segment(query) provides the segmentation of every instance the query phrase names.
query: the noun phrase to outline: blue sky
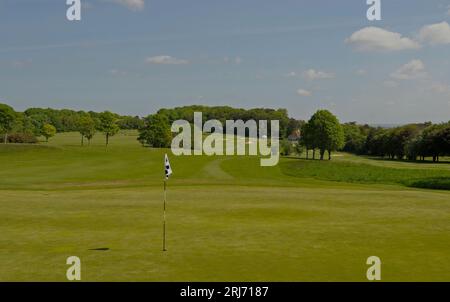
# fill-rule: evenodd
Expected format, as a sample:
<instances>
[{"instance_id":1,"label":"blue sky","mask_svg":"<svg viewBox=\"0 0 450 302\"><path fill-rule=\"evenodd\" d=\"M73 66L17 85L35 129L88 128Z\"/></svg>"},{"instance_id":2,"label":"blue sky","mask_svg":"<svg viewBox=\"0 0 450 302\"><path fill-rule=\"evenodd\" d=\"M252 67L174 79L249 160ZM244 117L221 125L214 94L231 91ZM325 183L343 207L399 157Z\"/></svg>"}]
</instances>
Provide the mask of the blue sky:
<instances>
[{"instance_id":1,"label":"blue sky","mask_svg":"<svg viewBox=\"0 0 450 302\"><path fill-rule=\"evenodd\" d=\"M327 1L259 0L82 0L82 21L67 22L65 0L0 0L0 102L5 102L20 110L30 107L68 108L99 111L110 110L124 114L146 115L160 108L193 104L224 105L248 108L253 107L287 108L292 117L306 119L317 109L325 108L334 112L341 120L374 123L400 123L424 121L449 121L450 114L450 0L382 0L382 21L371 22L366 19L366 0Z\"/></svg>"}]
</instances>

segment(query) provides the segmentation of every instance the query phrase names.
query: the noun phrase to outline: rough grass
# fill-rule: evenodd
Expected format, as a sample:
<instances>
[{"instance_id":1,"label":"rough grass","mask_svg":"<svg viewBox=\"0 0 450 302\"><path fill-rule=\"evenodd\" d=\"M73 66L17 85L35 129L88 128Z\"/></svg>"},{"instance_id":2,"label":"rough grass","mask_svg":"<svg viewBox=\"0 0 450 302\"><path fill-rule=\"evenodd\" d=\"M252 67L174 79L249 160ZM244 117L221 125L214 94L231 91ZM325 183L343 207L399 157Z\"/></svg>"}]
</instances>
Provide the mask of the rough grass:
<instances>
[{"instance_id":1,"label":"rough grass","mask_svg":"<svg viewBox=\"0 0 450 302\"><path fill-rule=\"evenodd\" d=\"M168 253L161 252L163 155L168 150L154 150L140 147L133 132L113 137L109 148L105 149L102 136L97 135L91 146L80 147L79 135L70 133L58 135L47 144L34 146L10 145L0 147L0 281L65 281L67 257L75 255L82 259L82 281L365 281L367 256L377 255L382 259L382 280L387 281L450 281L450 192L409 188L398 184L400 180L412 177L417 173L429 177L445 172L445 167L427 166L426 172L412 164L402 163L397 171L391 171L393 164L345 155L330 162L311 162L295 159L283 159L277 167L259 167L259 158L243 157L170 157L174 173L169 181L168 200Z\"/></svg>"},{"instance_id":2,"label":"rough grass","mask_svg":"<svg viewBox=\"0 0 450 302\"><path fill-rule=\"evenodd\" d=\"M441 190L450 190L450 178L448 177L442 177L438 178L430 178L415 180L411 181L408 185L412 187Z\"/></svg>"},{"instance_id":3,"label":"rough grass","mask_svg":"<svg viewBox=\"0 0 450 302\"><path fill-rule=\"evenodd\" d=\"M413 187L427 188L432 189L449 189L450 177L450 170L427 169L426 167L420 168L383 167L383 166L340 160L342 161L330 161L306 160L300 159L298 160L292 160L281 163L281 170L287 175L298 177L304 177L343 182L394 184L401 184Z\"/></svg>"}]
</instances>

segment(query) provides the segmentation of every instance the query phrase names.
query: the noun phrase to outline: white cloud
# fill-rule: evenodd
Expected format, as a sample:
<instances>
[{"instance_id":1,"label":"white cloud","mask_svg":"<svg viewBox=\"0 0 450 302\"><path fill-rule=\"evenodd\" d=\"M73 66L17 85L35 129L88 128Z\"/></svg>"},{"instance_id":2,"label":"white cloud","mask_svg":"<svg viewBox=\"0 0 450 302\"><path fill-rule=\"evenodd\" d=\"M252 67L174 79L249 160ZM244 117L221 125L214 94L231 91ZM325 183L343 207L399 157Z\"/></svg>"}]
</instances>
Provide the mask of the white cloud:
<instances>
[{"instance_id":1,"label":"white cloud","mask_svg":"<svg viewBox=\"0 0 450 302\"><path fill-rule=\"evenodd\" d=\"M355 71L355 74L358 75L362 76L367 74L367 71L364 69L359 69Z\"/></svg>"},{"instance_id":2,"label":"white cloud","mask_svg":"<svg viewBox=\"0 0 450 302\"><path fill-rule=\"evenodd\" d=\"M445 44L450 44L450 25L445 21L440 23L428 25L422 27L419 33L419 39L424 42L428 43L432 45Z\"/></svg>"},{"instance_id":3,"label":"white cloud","mask_svg":"<svg viewBox=\"0 0 450 302\"><path fill-rule=\"evenodd\" d=\"M297 93L299 96L303 96L307 97L312 95L313 94L309 91L304 89L299 89L298 88Z\"/></svg>"},{"instance_id":4,"label":"white cloud","mask_svg":"<svg viewBox=\"0 0 450 302\"><path fill-rule=\"evenodd\" d=\"M125 76L129 73L127 72L122 70L116 69L111 69L107 72L111 75L114 76Z\"/></svg>"},{"instance_id":5,"label":"white cloud","mask_svg":"<svg viewBox=\"0 0 450 302\"><path fill-rule=\"evenodd\" d=\"M107 0L107 1L116 3L124 6L132 10L137 11L143 10L145 6L145 0Z\"/></svg>"},{"instance_id":6,"label":"white cloud","mask_svg":"<svg viewBox=\"0 0 450 302\"><path fill-rule=\"evenodd\" d=\"M291 71L293 72L290 72L284 75L287 77L297 77L297 73L295 71Z\"/></svg>"},{"instance_id":7,"label":"white cloud","mask_svg":"<svg viewBox=\"0 0 450 302\"><path fill-rule=\"evenodd\" d=\"M182 59L180 59L166 55L161 55L159 56L149 57L145 59L145 62L149 64L169 65L178 65L189 64L189 61Z\"/></svg>"},{"instance_id":8,"label":"white cloud","mask_svg":"<svg viewBox=\"0 0 450 302\"><path fill-rule=\"evenodd\" d=\"M427 72L425 70L425 64L420 60L413 60L402 66L391 74L391 78L398 80L409 80L423 78L427 76Z\"/></svg>"},{"instance_id":9,"label":"white cloud","mask_svg":"<svg viewBox=\"0 0 450 302\"><path fill-rule=\"evenodd\" d=\"M351 44L354 46L356 50L363 51L376 51L383 52L394 51L398 51L410 49L416 49L420 48L420 44L417 42L407 37L403 37L400 33L392 32L376 27L367 27L355 32L347 39L346 38L346 43Z\"/></svg>"},{"instance_id":10,"label":"white cloud","mask_svg":"<svg viewBox=\"0 0 450 302\"><path fill-rule=\"evenodd\" d=\"M311 80L326 79L330 79L335 77L334 74L321 71L318 71L314 69L310 69L306 71L303 74L306 79Z\"/></svg>"}]
</instances>

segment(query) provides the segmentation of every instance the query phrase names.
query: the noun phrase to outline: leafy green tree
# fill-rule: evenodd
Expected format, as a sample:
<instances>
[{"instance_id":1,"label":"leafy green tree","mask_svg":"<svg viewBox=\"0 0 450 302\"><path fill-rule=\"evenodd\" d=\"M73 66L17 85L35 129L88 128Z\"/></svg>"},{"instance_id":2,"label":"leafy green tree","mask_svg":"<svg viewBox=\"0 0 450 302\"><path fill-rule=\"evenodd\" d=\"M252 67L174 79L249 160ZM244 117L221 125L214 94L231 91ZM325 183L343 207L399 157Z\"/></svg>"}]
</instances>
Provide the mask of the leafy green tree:
<instances>
[{"instance_id":1,"label":"leafy green tree","mask_svg":"<svg viewBox=\"0 0 450 302\"><path fill-rule=\"evenodd\" d=\"M150 115L144 119L145 124L146 125L139 130L139 135L138 140L144 145L146 144L152 147L157 148L166 148L170 146L172 137L169 121L166 115L162 114L153 114L155 115Z\"/></svg>"},{"instance_id":2,"label":"leafy green tree","mask_svg":"<svg viewBox=\"0 0 450 302\"><path fill-rule=\"evenodd\" d=\"M218 119L224 126L226 120L240 120L247 121L251 119L257 122L261 120L279 120L280 130L280 137L288 137L286 136L292 133L288 133L288 126L290 122L287 111L286 109L277 109L277 110L265 108L256 108L247 110L238 108L234 108L226 106L217 106L213 107L197 105L191 105L193 106L178 107L171 109L162 108L156 113L167 117L170 124L176 120L182 119L188 121L189 123L193 123L194 112L202 112L204 120ZM270 134L270 122L267 129ZM226 127L224 127L224 132L226 132Z\"/></svg>"},{"instance_id":3,"label":"leafy green tree","mask_svg":"<svg viewBox=\"0 0 450 302\"><path fill-rule=\"evenodd\" d=\"M292 154L294 149L293 146L293 145L289 140L285 139L282 139L280 143L280 154L284 156L288 156Z\"/></svg>"},{"instance_id":4,"label":"leafy green tree","mask_svg":"<svg viewBox=\"0 0 450 302\"><path fill-rule=\"evenodd\" d=\"M409 124L411 125L406 125L402 127L396 128L396 129L393 133L393 139L392 144L394 147L394 152L393 152L398 159L403 159L404 155L405 157L406 149L408 143L415 139L419 134L419 130L417 126L413 124Z\"/></svg>"},{"instance_id":5,"label":"leafy green tree","mask_svg":"<svg viewBox=\"0 0 450 302\"><path fill-rule=\"evenodd\" d=\"M118 133L119 129L118 125L117 124L117 116L112 113L108 111L105 111L99 115L99 121L98 130L104 133L105 134L106 142L106 146L108 146L110 137L113 136Z\"/></svg>"},{"instance_id":6,"label":"leafy green tree","mask_svg":"<svg viewBox=\"0 0 450 302\"><path fill-rule=\"evenodd\" d=\"M329 158L327 159L331 160L331 152L339 149L343 147L344 143L344 133L338 119L332 113L327 110L318 110L311 118L308 123L311 125L312 131L314 135L314 140L315 144L320 151L320 159L323 160L325 151L328 151Z\"/></svg>"},{"instance_id":7,"label":"leafy green tree","mask_svg":"<svg viewBox=\"0 0 450 302\"><path fill-rule=\"evenodd\" d=\"M16 114L13 108L5 104L0 104L0 132L4 132L4 142L6 145L8 137L8 133L13 129L14 123L16 119Z\"/></svg>"},{"instance_id":8,"label":"leafy green tree","mask_svg":"<svg viewBox=\"0 0 450 302\"><path fill-rule=\"evenodd\" d=\"M347 123L342 126L344 131L344 144L343 151L358 154L362 154L364 151L365 144L367 136L364 132L364 129L357 125L357 124L353 122L351 123Z\"/></svg>"},{"instance_id":9,"label":"leafy green tree","mask_svg":"<svg viewBox=\"0 0 450 302\"><path fill-rule=\"evenodd\" d=\"M286 132L288 136L294 133L302 128L305 122L301 120L297 120L293 118L290 118L288 123Z\"/></svg>"},{"instance_id":10,"label":"leafy green tree","mask_svg":"<svg viewBox=\"0 0 450 302\"><path fill-rule=\"evenodd\" d=\"M450 122L446 123L428 126L422 133L423 141L423 145L426 146L426 153L432 157L434 162L439 162L440 156L449 155L450 153Z\"/></svg>"},{"instance_id":11,"label":"leafy green tree","mask_svg":"<svg viewBox=\"0 0 450 302\"><path fill-rule=\"evenodd\" d=\"M298 143L294 144L294 148L295 152L298 156L301 156L304 151L304 147L300 142L296 142Z\"/></svg>"},{"instance_id":12,"label":"leafy green tree","mask_svg":"<svg viewBox=\"0 0 450 302\"><path fill-rule=\"evenodd\" d=\"M417 160L418 155L419 156L422 158L421 154L422 142L422 137L420 136L410 140L409 140L405 146L405 154L408 160Z\"/></svg>"},{"instance_id":13,"label":"leafy green tree","mask_svg":"<svg viewBox=\"0 0 450 302\"><path fill-rule=\"evenodd\" d=\"M30 119L32 124L33 124L34 132L35 135L38 136L42 135L42 131L43 125L47 123L51 123L51 122L48 117L44 114L40 113L32 114L33 115L28 115L25 113L29 118Z\"/></svg>"},{"instance_id":14,"label":"leafy green tree","mask_svg":"<svg viewBox=\"0 0 450 302\"><path fill-rule=\"evenodd\" d=\"M89 115L87 114L79 118L78 123L78 131L81 135L82 139L81 141L81 145L84 145L84 138L85 136L88 141L89 146L90 142L96 132L96 125L97 127L95 120Z\"/></svg>"},{"instance_id":15,"label":"leafy green tree","mask_svg":"<svg viewBox=\"0 0 450 302\"><path fill-rule=\"evenodd\" d=\"M49 124L44 124L42 130L42 135L46 138L46 142L48 142L49 138L54 137L57 131L55 127L53 125Z\"/></svg>"},{"instance_id":16,"label":"leafy green tree","mask_svg":"<svg viewBox=\"0 0 450 302\"><path fill-rule=\"evenodd\" d=\"M314 138L314 130L312 127L311 123L308 122L303 125L301 129L301 136L299 142L299 144L305 147L306 155L306 159L308 159L309 155L309 150L313 150L313 159L315 159L315 152L316 146Z\"/></svg>"},{"instance_id":17,"label":"leafy green tree","mask_svg":"<svg viewBox=\"0 0 450 302\"><path fill-rule=\"evenodd\" d=\"M387 153L387 143L388 131L389 130L378 127L379 128L372 128L369 132L367 138L366 137L365 149L368 155L379 156L383 157L388 154Z\"/></svg>"},{"instance_id":18,"label":"leafy green tree","mask_svg":"<svg viewBox=\"0 0 450 302\"><path fill-rule=\"evenodd\" d=\"M125 117L121 117L118 122L118 126L122 129L132 129L137 130L144 126L144 122L143 121L140 117L136 116L123 116Z\"/></svg>"},{"instance_id":19,"label":"leafy green tree","mask_svg":"<svg viewBox=\"0 0 450 302\"><path fill-rule=\"evenodd\" d=\"M16 115L17 119L16 117L12 131L13 133L17 133L26 134L29 136L34 136L38 132L40 133L40 129L39 131L36 130L34 125L32 119L21 112L17 112Z\"/></svg>"}]
</instances>

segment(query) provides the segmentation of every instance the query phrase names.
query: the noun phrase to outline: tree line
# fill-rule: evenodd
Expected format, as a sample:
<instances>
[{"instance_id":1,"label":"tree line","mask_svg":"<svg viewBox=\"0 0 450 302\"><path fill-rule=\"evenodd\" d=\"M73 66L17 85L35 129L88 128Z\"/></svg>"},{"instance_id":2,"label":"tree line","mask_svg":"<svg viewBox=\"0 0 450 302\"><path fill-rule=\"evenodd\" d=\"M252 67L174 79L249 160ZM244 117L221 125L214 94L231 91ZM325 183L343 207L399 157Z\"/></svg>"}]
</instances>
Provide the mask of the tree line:
<instances>
[{"instance_id":1,"label":"tree line","mask_svg":"<svg viewBox=\"0 0 450 302\"><path fill-rule=\"evenodd\" d=\"M194 112L202 112L203 122L214 119L220 121L222 125L226 125L226 120L244 120L242 121L255 120L257 123L261 120L279 120L280 128L280 136L284 137L290 134L290 127L295 120L289 118L287 110L283 109L257 108L249 109L235 108L227 106L213 106L191 105L193 106L174 107L176 108L168 109L164 108L159 110L156 114L166 116L170 124L177 120L185 120L191 123L194 123ZM224 133L226 133L226 127L224 127Z\"/></svg>"},{"instance_id":2,"label":"tree line","mask_svg":"<svg viewBox=\"0 0 450 302\"><path fill-rule=\"evenodd\" d=\"M114 135L121 129L134 129L139 130L138 140L144 145L159 148L170 146L172 137L170 126L175 121L181 119L193 123L194 112L202 112L204 121L217 118L224 125L226 120L280 120L281 153L285 155L305 153L308 159L310 152L315 160L317 151L319 159L324 159L326 153L330 160L333 151L342 151L362 155L386 157L393 159L424 160L431 157L436 163L443 156L450 156L450 122L435 124L430 122L419 124L410 124L391 128L375 127L367 125L359 125L355 122L341 124L336 116L327 110L319 110L307 121L297 120L289 117L286 109L272 109L264 108L244 109L225 106L202 106L198 105L179 107L170 109L164 108L143 118L136 116L122 116L108 111L102 112L46 109L38 108L31 108L19 113L11 107L5 104L0 104L0 137L4 142L21 143L32 143L37 142L36 136L44 136L47 140L58 132L78 131L81 136L81 145L86 139L88 144L98 131L105 136L105 144L108 145L110 137ZM301 134L297 142L287 141L289 136L299 130Z\"/></svg>"},{"instance_id":3,"label":"tree line","mask_svg":"<svg viewBox=\"0 0 450 302\"><path fill-rule=\"evenodd\" d=\"M358 125L355 123L348 123L343 125L344 128L345 140L343 151L349 152L362 155L385 157L392 159L422 160L423 161L427 158L432 158L433 162L438 162L442 156L450 156L450 121L445 123L433 124L430 122L419 124L410 124L391 128L371 127L367 125Z\"/></svg>"},{"instance_id":4,"label":"tree line","mask_svg":"<svg viewBox=\"0 0 450 302\"><path fill-rule=\"evenodd\" d=\"M91 111L87 112L64 109L60 110L48 108L31 108L21 112L17 112L11 107L5 104L0 104L0 132L3 136L5 142L20 143L37 143L37 137L44 136L47 140L58 132L80 132L82 145L86 139L89 144L94 135L98 132L104 134L106 146L110 137L114 135L121 129L131 129L140 130L138 139L142 144L154 147L170 147L171 138L170 125L176 120L182 119L193 123L194 112L202 112L204 120L217 119L223 123L227 120L242 120L246 121L252 119L257 121L262 120L280 120L280 136L285 137L300 125L300 121L288 117L287 109L271 109L267 108L243 109L226 106L217 106L213 107L196 105L169 109L163 108L154 113L143 118L136 116L123 116L107 111L99 113Z\"/></svg>"},{"instance_id":5,"label":"tree line","mask_svg":"<svg viewBox=\"0 0 450 302\"><path fill-rule=\"evenodd\" d=\"M17 112L10 106L6 104L0 104L0 135L4 143L36 143L39 136L45 137L47 141L58 132L79 132L81 136L81 145L87 140L88 145L97 132L102 133L105 137L105 144L107 145L110 137L114 135L121 129L138 129L144 126L144 122L139 116L123 116L107 111L102 112L84 111L77 111L65 109L59 110L48 108L32 108L28 109L23 112Z\"/></svg>"},{"instance_id":6,"label":"tree line","mask_svg":"<svg viewBox=\"0 0 450 302\"><path fill-rule=\"evenodd\" d=\"M140 129L138 140L144 145L155 147L169 147L171 143L172 134L169 126L175 121L180 120L184 120L192 124L194 123L194 112L202 112L203 123L209 120L218 120L222 125L226 125L226 120L242 120L245 122L249 120L254 120L258 123L261 120L279 120L280 132L280 137L286 137L295 129L300 127L301 121L296 120L288 117L288 113L286 109L255 108L251 109L234 108L227 106L211 106L193 105L191 106L177 107L169 109L165 108L158 110L156 114L150 115L144 118L145 126ZM223 126L223 133L227 132L226 126ZM270 123L267 130L270 134ZM249 136L248 131L245 136Z\"/></svg>"},{"instance_id":7,"label":"tree line","mask_svg":"<svg viewBox=\"0 0 450 302\"><path fill-rule=\"evenodd\" d=\"M293 144L287 140L283 140L280 145L282 155L289 155L294 153L301 154L305 153L307 160L312 150L312 156L314 160L318 151L320 160L324 160L324 154L328 153L329 160L333 151L342 151L355 154L381 157L400 160L423 161L427 158L431 158L435 162L439 162L441 157L450 155L450 121L436 124L430 122L404 125L391 128L375 127L367 125L359 125L355 122L340 124L339 120L330 112L326 110L319 110L306 122L300 122L301 135L299 141Z\"/></svg>"}]
</instances>

